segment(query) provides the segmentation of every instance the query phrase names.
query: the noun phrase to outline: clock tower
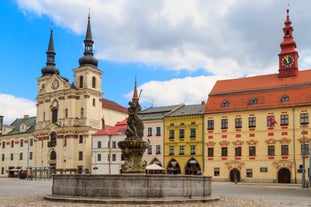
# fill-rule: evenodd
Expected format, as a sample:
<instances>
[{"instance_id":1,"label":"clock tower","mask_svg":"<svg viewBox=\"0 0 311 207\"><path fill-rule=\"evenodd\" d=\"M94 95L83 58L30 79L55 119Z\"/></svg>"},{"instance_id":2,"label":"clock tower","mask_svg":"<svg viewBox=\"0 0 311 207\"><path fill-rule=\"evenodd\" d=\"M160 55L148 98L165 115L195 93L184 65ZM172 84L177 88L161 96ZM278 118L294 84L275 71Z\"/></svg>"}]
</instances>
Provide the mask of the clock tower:
<instances>
[{"instance_id":1,"label":"clock tower","mask_svg":"<svg viewBox=\"0 0 311 207\"><path fill-rule=\"evenodd\" d=\"M278 73L279 78L292 77L296 76L298 73L298 58L299 56L297 51L296 50L296 43L293 38L292 33L293 33L293 29L289 16L289 9L286 10L287 14L286 19L284 24L285 24L284 28L283 29L284 35L282 43L280 44L281 50L281 51L279 55L279 75Z\"/></svg>"}]
</instances>

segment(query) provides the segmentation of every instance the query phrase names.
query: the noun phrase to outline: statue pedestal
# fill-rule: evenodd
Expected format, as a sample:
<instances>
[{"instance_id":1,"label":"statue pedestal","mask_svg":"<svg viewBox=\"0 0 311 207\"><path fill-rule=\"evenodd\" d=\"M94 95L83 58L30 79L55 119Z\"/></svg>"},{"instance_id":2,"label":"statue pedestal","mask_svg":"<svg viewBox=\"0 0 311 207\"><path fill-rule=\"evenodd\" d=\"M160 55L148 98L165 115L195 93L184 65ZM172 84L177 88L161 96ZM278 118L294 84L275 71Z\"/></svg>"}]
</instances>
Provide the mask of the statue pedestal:
<instances>
[{"instance_id":1,"label":"statue pedestal","mask_svg":"<svg viewBox=\"0 0 311 207\"><path fill-rule=\"evenodd\" d=\"M119 148L121 149L124 157L124 163L121 167L121 173L145 173L145 164L142 160L142 158L143 154L148 147L149 144L141 139L136 137L129 137L131 138L126 138L125 140L118 143Z\"/></svg>"}]
</instances>

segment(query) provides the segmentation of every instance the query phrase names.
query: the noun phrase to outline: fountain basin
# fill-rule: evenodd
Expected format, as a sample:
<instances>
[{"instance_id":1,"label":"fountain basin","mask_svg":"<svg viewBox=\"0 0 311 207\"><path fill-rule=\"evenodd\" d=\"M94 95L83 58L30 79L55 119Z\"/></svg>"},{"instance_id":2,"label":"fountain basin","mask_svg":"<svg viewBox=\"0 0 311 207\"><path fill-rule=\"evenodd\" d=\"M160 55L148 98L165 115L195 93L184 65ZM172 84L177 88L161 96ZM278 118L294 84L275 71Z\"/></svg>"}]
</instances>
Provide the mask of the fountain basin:
<instances>
[{"instance_id":1,"label":"fountain basin","mask_svg":"<svg viewBox=\"0 0 311 207\"><path fill-rule=\"evenodd\" d=\"M53 175L52 197L64 196L73 197L109 198L128 199L168 198L185 198L189 199L196 198L204 198L211 195L211 177L205 176L179 175L169 175L165 174L161 175L137 174L123 174L119 175Z\"/></svg>"}]
</instances>

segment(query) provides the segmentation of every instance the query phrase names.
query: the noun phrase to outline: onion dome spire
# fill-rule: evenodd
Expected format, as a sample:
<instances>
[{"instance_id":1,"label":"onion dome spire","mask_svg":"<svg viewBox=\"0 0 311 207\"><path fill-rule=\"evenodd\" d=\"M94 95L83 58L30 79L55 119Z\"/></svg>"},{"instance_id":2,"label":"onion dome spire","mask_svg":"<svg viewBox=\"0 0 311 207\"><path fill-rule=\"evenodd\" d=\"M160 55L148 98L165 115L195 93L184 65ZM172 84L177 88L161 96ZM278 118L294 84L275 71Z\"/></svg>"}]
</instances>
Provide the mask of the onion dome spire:
<instances>
[{"instance_id":1,"label":"onion dome spire","mask_svg":"<svg viewBox=\"0 0 311 207\"><path fill-rule=\"evenodd\" d=\"M55 57L56 53L54 51L53 31L51 27L50 33L50 37L48 47L48 49L46 53L47 54L47 58L46 67L42 68L41 72L42 74L42 76L48 75L52 75L56 74L59 75L59 71L55 66Z\"/></svg>"},{"instance_id":2,"label":"onion dome spire","mask_svg":"<svg viewBox=\"0 0 311 207\"><path fill-rule=\"evenodd\" d=\"M285 27L284 25L283 32L284 32L283 41L280 45L282 50L287 50L291 51L295 50L296 46L296 43L293 38L293 30L292 24L289 17L289 9L287 9L286 12L286 19L284 23Z\"/></svg>"},{"instance_id":3,"label":"onion dome spire","mask_svg":"<svg viewBox=\"0 0 311 207\"><path fill-rule=\"evenodd\" d=\"M98 60L93 56L93 47L94 41L92 40L92 36L90 18L90 12L88 16L88 21L86 35L84 42L84 56L79 59L79 61L80 67L85 65L89 65L97 68L98 64Z\"/></svg>"}]
</instances>

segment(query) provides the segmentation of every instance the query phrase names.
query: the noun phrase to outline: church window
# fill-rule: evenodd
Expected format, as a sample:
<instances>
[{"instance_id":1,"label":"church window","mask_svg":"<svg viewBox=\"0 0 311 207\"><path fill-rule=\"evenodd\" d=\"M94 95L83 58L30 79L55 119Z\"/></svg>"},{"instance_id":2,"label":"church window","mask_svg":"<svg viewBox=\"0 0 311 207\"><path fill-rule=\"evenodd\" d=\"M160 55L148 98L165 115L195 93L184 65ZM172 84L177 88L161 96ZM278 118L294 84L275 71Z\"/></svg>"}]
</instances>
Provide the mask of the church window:
<instances>
[{"instance_id":1,"label":"church window","mask_svg":"<svg viewBox=\"0 0 311 207\"><path fill-rule=\"evenodd\" d=\"M52 143L56 143L57 134L54 132L53 131L50 135L50 142Z\"/></svg>"},{"instance_id":2,"label":"church window","mask_svg":"<svg viewBox=\"0 0 311 207\"><path fill-rule=\"evenodd\" d=\"M80 115L81 118L85 117L84 116L84 110L85 109L81 108Z\"/></svg>"},{"instance_id":3,"label":"church window","mask_svg":"<svg viewBox=\"0 0 311 207\"><path fill-rule=\"evenodd\" d=\"M79 151L78 158L80 161L83 160L83 152L81 151Z\"/></svg>"},{"instance_id":4,"label":"church window","mask_svg":"<svg viewBox=\"0 0 311 207\"><path fill-rule=\"evenodd\" d=\"M58 110L55 106L53 109L52 107L52 123L56 123L57 121Z\"/></svg>"},{"instance_id":5,"label":"church window","mask_svg":"<svg viewBox=\"0 0 311 207\"><path fill-rule=\"evenodd\" d=\"M83 135L79 135L79 143L82 144L83 144Z\"/></svg>"},{"instance_id":6,"label":"church window","mask_svg":"<svg viewBox=\"0 0 311 207\"><path fill-rule=\"evenodd\" d=\"M45 112L43 112L43 121L45 121Z\"/></svg>"},{"instance_id":7,"label":"church window","mask_svg":"<svg viewBox=\"0 0 311 207\"><path fill-rule=\"evenodd\" d=\"M50 160L56 160L56 152L54 151L52 151L50 155Z\"/></svg>"},{"instance_id":8,"label":"church window","mask_svg":"<svg viewBox=\"0 0 311 207\"><path fill-rule=\"evenodd\" d=\"M66 107L65 112L65 118L68 118L68 109Z\"/></svg>"},{"instance_id":9,"label":"church window","mask_svg":"<svg viewBox=\"0 0 311 207\"><path fill-rule=\"evenodd\" d=\"M92 79L92 87L95 88L96 88L96 77L93 76Z\"/></svg>"},{"instance_id":10,"label":"church window","mask_svg":"<svg viewBox=\"0 0 311 207\"><path fill-rule=\"evenodd\" d=\"M95 98L93 98L93 106L97 105L96 104Z\"/></svg>"},{"instance_id":11,"label":"church window","mask_svg":"<svg viewBox=\"0 0 311 207\"><path fill-rule=\"evenodd\" d=\"M78 81L80 81L79 86L81 88L83 88L83 76L80 76L80 80Z\"/></svg>"}]
</instances>

